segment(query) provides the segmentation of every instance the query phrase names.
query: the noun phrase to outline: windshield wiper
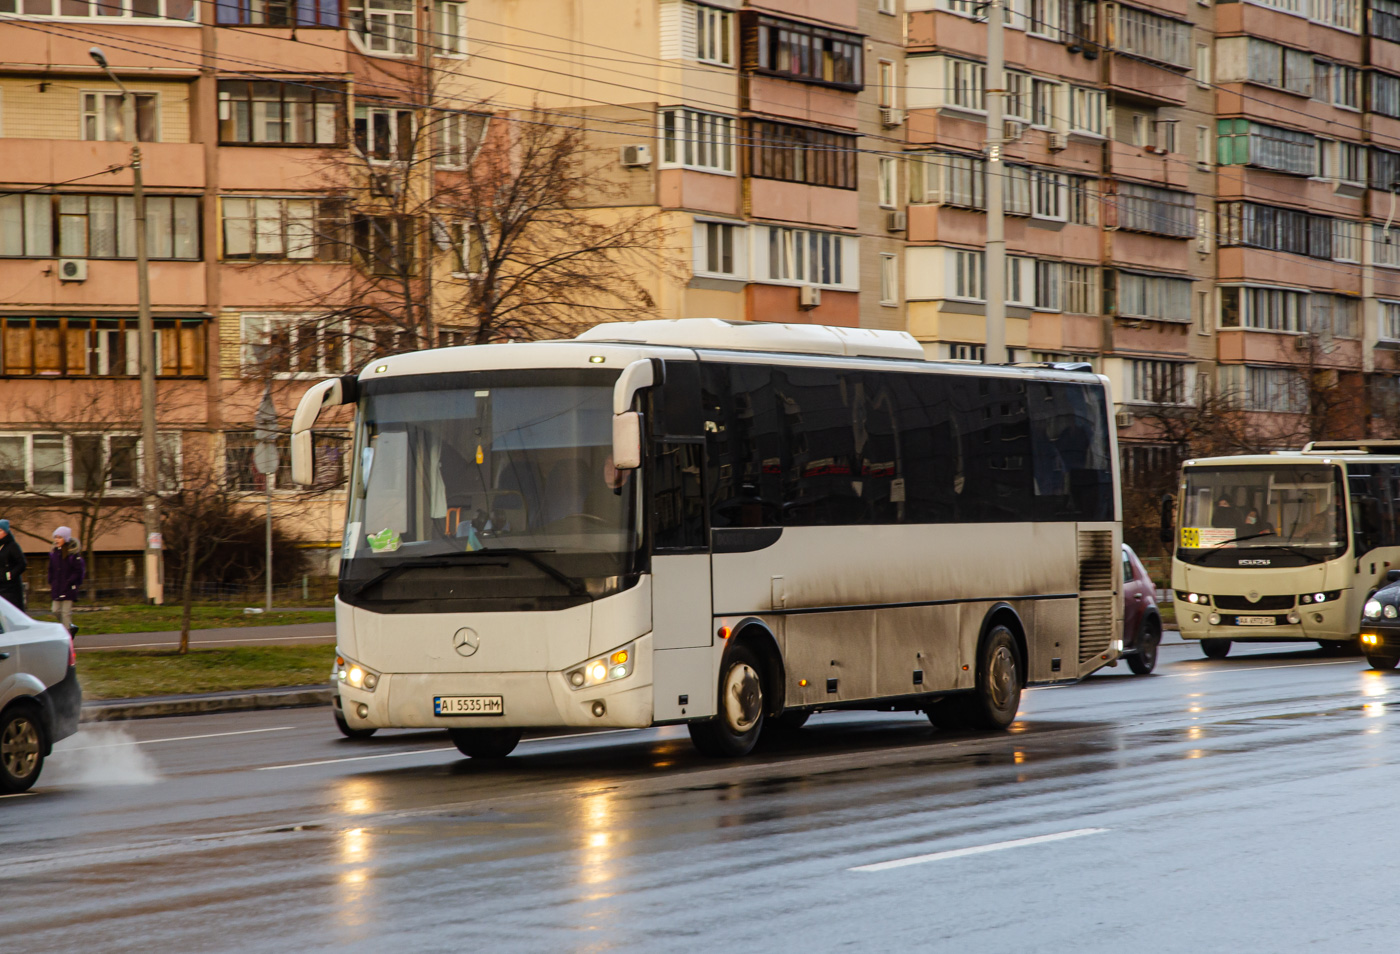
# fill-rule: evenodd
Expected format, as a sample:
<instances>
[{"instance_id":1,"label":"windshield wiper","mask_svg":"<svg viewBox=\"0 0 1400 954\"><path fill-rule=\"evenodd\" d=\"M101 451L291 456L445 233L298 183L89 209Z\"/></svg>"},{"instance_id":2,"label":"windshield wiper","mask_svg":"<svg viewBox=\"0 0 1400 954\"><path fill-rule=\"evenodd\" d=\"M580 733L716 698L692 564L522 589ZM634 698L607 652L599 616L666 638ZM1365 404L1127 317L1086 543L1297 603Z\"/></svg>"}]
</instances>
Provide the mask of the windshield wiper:
<instances>
[{"instance_id":1,"label":"windshield wiper","mask_svg":"<svg viewBox=\"0 0 1400 954\"><path fill-rule=\"evenodd\" d=\"M383 581L407 569L430 568L445 568L461 564L457 557L471 555L475 555L481 551L475 551L470 553L452 554L440 558L406 561L384 569L356 588L352 595L357 597L370 587ZM508 566L508 560L488 561L471 561L476 565Z\"/></svg>"},{"instance_id":2,"label":"windshield wiper","mask_svg":"<svg viewBox=\"0 0 1400 954\"><path fill-rule=\"evenodd\" d=\"M485 547L481 550L466 551L458 556L480 556L502 555L518 557L541 571L565 587L571 595L580 596L587 595L583 586L548 563L538 558L537 554L557 552L553 549L547 548L530 549Z\"/></svg>"}]
</instances>

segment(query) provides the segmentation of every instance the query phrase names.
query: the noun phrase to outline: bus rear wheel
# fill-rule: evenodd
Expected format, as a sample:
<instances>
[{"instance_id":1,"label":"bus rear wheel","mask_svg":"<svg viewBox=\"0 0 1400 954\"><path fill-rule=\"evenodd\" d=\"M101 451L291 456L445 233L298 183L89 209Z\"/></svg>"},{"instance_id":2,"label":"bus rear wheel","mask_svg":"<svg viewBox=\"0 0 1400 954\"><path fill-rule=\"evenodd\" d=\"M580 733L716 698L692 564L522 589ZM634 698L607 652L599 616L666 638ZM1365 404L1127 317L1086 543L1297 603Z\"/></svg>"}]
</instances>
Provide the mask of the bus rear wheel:
<instances>
[{"instance_id":1,"label":"bus rear wheel","mask_svg":"<svg viewBox=\"0 0 1400 954\"><path fill-rule=\"evenodd\" d=\"M926 709L927 717L935 727L953 729L970 728L1005 729L1016 719L1023 685L1020 652L1014 636L1005 625L996 625L981 644L978 659L976 687L973 691L938 699Z\"/></svg>"},{"instance_id":2,"label":"bus rear wheel","mask_svg":"<svg viewBox=\"0 0 1400 954\"><path fill-rule=\"evenodd\" d=\"M692 741L698 751L704 755L717 758L734 758L746 755L753 749L763 728L765 701L763 691L763 670L757 657L746 646L735 646L728 655L721 669L717 713L714 717L688 726Z\"/></svg>"},{"instance_id":3,"label":"bus rear wheel","mask_svg":"<svg viewBox=\"0 0 1400 954\"><path fill-rule=\"evenodd\" d=\"M1222 639L1201 639L1201 648L1205 656L1212 659L1224 659L1228 654L1231 647L1231 641Z\"/></svg>"},{"instance_id":4,"label":"bus rear wheel","mask_svg":"<svg viewBox=\"0 0 1400 954\"><path fill-rule=\"evenodd\" d=\"M1373 669L1382 671L1386 671L1394 669L1400 661L1400 656L1392 655L1379 655L1367 654L1366 657L1369 667Z\"/></svg>"},{"instance_id":5,"label":"bus rear wheel","mask_svg":"<svg viewBox=\"0 0 1400 954\"><path fill-rule=\"evenodd\" d=\"M523 730L507 728L485 728L481 729L450 729L449 734L451 740L461 753L471 758L497 760L506 758L518 744L523 734Z\"/></svg>"}]
</instances>

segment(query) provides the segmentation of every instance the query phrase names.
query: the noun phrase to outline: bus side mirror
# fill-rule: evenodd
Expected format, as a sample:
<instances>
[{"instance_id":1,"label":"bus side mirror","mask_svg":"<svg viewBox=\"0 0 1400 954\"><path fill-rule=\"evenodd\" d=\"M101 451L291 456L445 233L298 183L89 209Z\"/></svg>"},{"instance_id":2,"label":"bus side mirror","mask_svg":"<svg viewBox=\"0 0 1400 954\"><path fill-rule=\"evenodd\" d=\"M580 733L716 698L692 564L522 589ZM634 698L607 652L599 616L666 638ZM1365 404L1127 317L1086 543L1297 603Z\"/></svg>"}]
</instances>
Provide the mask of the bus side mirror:
<instances>
[{"instance_id":1,"label":"bus side mirror","mask_svg":"<svg viewBox=\"0 0 1400 954\"><path fill-rule=\"evenodd\" d=\"M310 429L294 433L291 437L291 476L294 483L301 486L311 486L314 481L313 433Z\"/></svg>"},{"instance_id":2,"label":"bus side mirror","mask_svg":"<svg viewBox=\"0 0 1400 954\"><path fill-rule=\"evenodd\" d=\"M641 413L634 411L627 411L620 414L615 414L613 420L612 454L614 467L620 471L640 468L642 455L642 438Z\"/></svg>"},{"instance_id":3,"label":"bus side mirror","mask_svg":"<svg viewBox=\"0 0 1400 954\"><path fill-rule=\"evenodd\" d=\"M291 431L291 474L293 482L302 486L311 486L314 482L313 436L312 429L323 408L356 402L358 398L358 379L353 374L340 377L323 380L312 386L303 396L294 414Z\"/></svg>"},{"instance_id":4,"label":"bus side mirror","mask_svg":"<svg viewBox=\"0 0 1400 954\"><path fill-rule=\"evenodd\" d=\"M1160 509L1160 540L1163 545L1169 547L1173 541L1173 535L1174 497L1170 494L1166 494L1161 498Z\"/></svg>"}]
</instances>

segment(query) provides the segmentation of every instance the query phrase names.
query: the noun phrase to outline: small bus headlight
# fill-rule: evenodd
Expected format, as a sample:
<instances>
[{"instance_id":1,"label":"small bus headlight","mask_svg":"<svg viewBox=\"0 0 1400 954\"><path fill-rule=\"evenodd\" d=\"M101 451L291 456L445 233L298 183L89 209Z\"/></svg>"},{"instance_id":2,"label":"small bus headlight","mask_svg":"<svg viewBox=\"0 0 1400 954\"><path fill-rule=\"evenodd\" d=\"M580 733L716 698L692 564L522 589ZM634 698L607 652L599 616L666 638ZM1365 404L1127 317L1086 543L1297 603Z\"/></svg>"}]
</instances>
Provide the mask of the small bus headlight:
<instances>
[{"instance_id":1,"label":"small bus headlight","mask_svg":"<svg viewBox=\"0 0 1400 954\"><path fill-rule=\"evenodd\" d=\"M1378 600L1372 599L1366 602L1364 606L1364 615L1368 618L1377 618L1381 616L1382 610L1382 606Z\"/></svg>"},{"instance_id":2,"label":"small bus headlight","mask_svg":"<svg viewBox=\"0 0 1400 954\"><path fill-rule=\"evenodd\" d=\"M566 677L572 689L598 685L628 677L632 672L635 653L634 643L589 661L567 673Z\"/></svg>"}]
</instances>

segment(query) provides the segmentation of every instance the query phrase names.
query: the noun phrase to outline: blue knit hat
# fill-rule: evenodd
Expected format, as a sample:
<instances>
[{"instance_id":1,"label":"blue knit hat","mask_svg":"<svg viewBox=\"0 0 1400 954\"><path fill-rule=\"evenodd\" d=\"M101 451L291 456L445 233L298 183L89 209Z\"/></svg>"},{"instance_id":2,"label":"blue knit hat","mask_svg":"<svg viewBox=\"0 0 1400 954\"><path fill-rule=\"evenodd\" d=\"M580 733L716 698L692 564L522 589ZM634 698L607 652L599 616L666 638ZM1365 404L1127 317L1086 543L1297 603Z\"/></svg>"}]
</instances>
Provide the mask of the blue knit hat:
<instances>
[{"instance_id":1,"label":"blue knit hat","mask_svg":"<svg viewBox=\"0 0 1400 954\"><path fill-rule=\"evenodd\" d=\"M10 530L10 522L6 519L0 519L0 529L8 533Z\"/></svg>"}]
</instances>

